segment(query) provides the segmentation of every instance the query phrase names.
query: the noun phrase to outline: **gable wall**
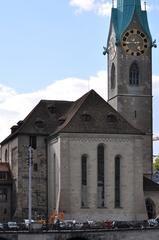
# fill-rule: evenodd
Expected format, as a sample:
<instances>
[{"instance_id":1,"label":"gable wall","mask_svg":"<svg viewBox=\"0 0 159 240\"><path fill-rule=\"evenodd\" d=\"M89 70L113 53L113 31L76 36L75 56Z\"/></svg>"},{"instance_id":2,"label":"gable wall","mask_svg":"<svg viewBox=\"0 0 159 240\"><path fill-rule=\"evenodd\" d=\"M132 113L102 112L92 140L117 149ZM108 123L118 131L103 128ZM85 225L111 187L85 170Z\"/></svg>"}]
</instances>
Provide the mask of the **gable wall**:
<instances>
[{"instance_id":1,"label":"gable wall","mask_svg":"<svg viewBox=\"0 0 159 240\"><path fill-rule=\"evenodd\" d=\"M129 220L144 219L146 218L143 191L143 186L142 171L143 166L142 149L141 145L142 143L142 139L137 137L128 135L126 136L122 135L76 134L63 134L58 138L58 142L52 144L51 149L60 147L60 153L59 157L61 169L61 190L60 211L64 211L67 219L77 219L81 221L96 218L95 220L110 219L116 219ZM103 143L105 147L105 208L97 208L97 145ZM87 172L88 184L88 208L81 208L81 158L82 154L88 154L88 168ZM121 156L121 208L114 208L114 158L117 154ZM48 199L54 193L49 192ZM54 173L50 169L49 175Z\"/></svg>"}]
</instances>

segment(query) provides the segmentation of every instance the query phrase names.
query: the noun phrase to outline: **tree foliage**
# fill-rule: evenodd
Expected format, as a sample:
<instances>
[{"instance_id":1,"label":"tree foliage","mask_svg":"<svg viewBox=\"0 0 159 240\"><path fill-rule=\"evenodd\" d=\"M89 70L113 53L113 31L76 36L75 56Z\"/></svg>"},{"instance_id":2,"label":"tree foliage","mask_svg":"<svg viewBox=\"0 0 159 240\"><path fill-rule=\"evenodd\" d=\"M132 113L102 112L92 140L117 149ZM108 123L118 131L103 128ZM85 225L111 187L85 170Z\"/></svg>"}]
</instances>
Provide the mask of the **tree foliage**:
<instances>
[{"instance_id":1,"label":"tree foliage","mask_svg":"<svg viewBox=\"0 0 159 240\"><path fill-rule=\"evenodd\" d=\"M153 168L155 172L156 170L159 171L159 157L158 155L155 159L154 163L153 164Z\"/></svg>"}]
</instances>

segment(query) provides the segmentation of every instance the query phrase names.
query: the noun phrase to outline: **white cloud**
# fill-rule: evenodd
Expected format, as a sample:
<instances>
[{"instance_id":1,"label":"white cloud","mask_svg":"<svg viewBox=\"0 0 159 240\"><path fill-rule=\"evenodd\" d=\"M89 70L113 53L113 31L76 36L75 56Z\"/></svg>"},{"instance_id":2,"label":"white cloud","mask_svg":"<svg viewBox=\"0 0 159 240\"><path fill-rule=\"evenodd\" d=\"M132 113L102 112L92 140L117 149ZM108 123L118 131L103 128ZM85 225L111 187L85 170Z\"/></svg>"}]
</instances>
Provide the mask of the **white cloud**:
<instances>
[{"instance_id":1,"label":"white cloud","mask_svg":"<svg viewBox=\"0 0 159 240\"><path fill-rule=\"evenodd\" d=\"M69 0L69 3L71 6L76 8L75 13L78 14L84 11L92 11L101 16L110 16L111 12L112 5L112 1L110 0ZM141 6L144 11L146 7L147 12L148 11L150 11L154 9L158 8L158 6L155 6L151 4L148 3L147 2L145 7L145 0L142 0L141 2ZM114 5L116 8L117 2L117 0L114 0Z\"/></svg>"},{"instance_id":2,"label":"white cloud","mask_svg":"<svg viewBox=\"0 0 159 240\"><path fill-rule=\"evenodd\" d=\"M153 78L153 93L156 97L157 94L159 98L159 76L154 75Z\"/></svg>"},{"instance_id":3,"label":"white cloud","mask_svg":"<svg viewBox=\"0 0 159 240\"><path fill-rule=\"evenodd\" d=\"M112 5L110 1L104 0L69 0L70 5L76 8L75 13L81 13L83 11L92 11L101 16L110 16L111 10Z\"/></svg>"},{"instance_id":4,"label":"white cloud","mask_svg":"<svg viewBox=\"0 0 159 240\"><path fill-rule=\"evenodd\" d=\"M91 11L94 7L94 0L70 0L70 4L71 6L79 8L81 10L87 11Z\"/></svg>"},{"instance_id":5,"label":"white cloud","mask_svg":"<svg viewBox=\"0 0 159 240\"><path fill-rule=\"evenodd\" d=\"M14 90L14 89L7 87L1 84L0 85L0 103L7 99L9 96L14 96L16 94Z\"/></svg>"},{"instance_id":6,"label":"white cloud","mask_svg":"<svg viewBox=\"0 0 159 240\"><path fill-rule=\"evenodd\" d=\"M20 120L24 119L26 116L32 109L41 99L59 100L76 100L92 88L96 90L100 95L106 99L107 95L107 91L106 86L107 88L106 80L107 76L106 71L99 71L96 76L93 76L88 79L81 79L72 77L61 80L56 81L50 85L45 88L35 92L22 94L19 94L14 91L14 89L1 85L0 86L1 91L0 92L0 116L1 114L0 123L0 141L1 141L10 134L10 127L15 124Z\"/></svg>"}]
</instances>

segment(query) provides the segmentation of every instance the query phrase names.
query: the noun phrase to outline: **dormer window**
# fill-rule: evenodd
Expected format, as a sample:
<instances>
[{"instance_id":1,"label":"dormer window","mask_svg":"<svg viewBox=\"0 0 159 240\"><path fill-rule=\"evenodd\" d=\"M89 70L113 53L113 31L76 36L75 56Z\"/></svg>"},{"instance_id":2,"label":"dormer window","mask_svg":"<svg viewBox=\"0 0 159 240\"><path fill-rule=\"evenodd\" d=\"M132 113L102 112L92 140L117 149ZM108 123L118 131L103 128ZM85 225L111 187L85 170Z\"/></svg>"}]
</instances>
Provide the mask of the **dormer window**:
<instances>
[{"instance_id":1,"label":"dormer window","mask_svg":"<svg viewBox=\"0 0 159 240\"><path fill-rule=\"evenodd\" d=\"M82 120L86 122L87 122L91 120L91 115L89 113L85 112L83 112L82 116Z\"/></svg>"},{"instance_id":2,"label":"dormer window","mask_svg":"<svg viewBox=\"0 0 159 240\"><path fill-rule=\"evenodd\" d=\"M11 128L11 133L17 132L15 131L18 129L18 125L13 125Z\"/></svg>"},{"instance_id":3,"label":"dormer window","mask_svg":"<svg viewBox=\"0 0 159 240\"><path fill-rule=\"evenodd\" d=\"M58 119L59 125L62 125L65 121L66 119L63 117L62 117Z\"/></svg>"},{"instance_id":4,"label":"dormer window","mask_svg":"<svg viewBox=\"0 0 159 240\"><path fill-rule=\"evenodd\" d=\"M111 113L107 115L107 122L110 123L116 123L117 121L117 117L113 114Z\"/></svg>"},{"instance_id":5,"label":"dormer window","mask_svg":"<svg viewBox=\"0 0 159 240\"><path fill-rule=\"evenodd\" d=\"M56 113L56 108L54 104L51 105L50 106L49 104L48 109L51 114Z\"/></svg>"},{"instance_id":6,"label":"dormer window","mask_svg":"<svg viewBox=\"0 0 159 240\"><path fill-rule=\"evenodd\" d=\"M35 122L36 127L40 128L44 128L45 124L43 120L41 119L37 119Z\"/></svg>"}]
</instances>

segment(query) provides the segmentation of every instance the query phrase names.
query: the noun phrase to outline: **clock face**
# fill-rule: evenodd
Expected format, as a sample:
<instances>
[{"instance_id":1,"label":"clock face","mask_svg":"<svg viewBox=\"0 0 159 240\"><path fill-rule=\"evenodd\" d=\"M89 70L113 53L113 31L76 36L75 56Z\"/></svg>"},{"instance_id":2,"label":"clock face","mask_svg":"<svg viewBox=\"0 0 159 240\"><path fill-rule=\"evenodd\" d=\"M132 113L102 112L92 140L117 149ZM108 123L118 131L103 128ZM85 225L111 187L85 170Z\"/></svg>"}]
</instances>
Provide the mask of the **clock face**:
<instances>
[{"instance_id":1,"label":"clock face","mask_svg":"<svg viewBox=\"0 0 159 240\"><path fill-rule=\"evenodd\" d=\"M113 35L110 39L109 44L108 51L109 49L109 56L111 60L113 60L116 54L116 47L115 42L115 38Z\"/></svg>"},{"instance_id":2,"label":"clock face","mask_svg":"<svg viewBox=\"0 0 159 240\"><path fill-rule=\"evenodd\" d=\"M146 35L142 32L136 29L132 29L128 31L123 35L122 41L122 45L127 54L134 56L139 56L145 52L148 47L148 41Z\"/></svg>"}]
</instances>

